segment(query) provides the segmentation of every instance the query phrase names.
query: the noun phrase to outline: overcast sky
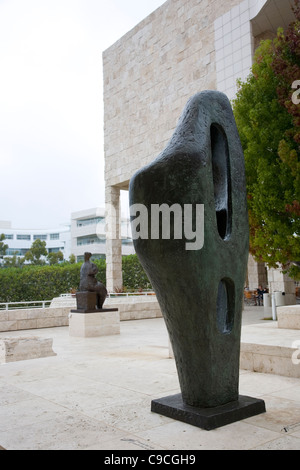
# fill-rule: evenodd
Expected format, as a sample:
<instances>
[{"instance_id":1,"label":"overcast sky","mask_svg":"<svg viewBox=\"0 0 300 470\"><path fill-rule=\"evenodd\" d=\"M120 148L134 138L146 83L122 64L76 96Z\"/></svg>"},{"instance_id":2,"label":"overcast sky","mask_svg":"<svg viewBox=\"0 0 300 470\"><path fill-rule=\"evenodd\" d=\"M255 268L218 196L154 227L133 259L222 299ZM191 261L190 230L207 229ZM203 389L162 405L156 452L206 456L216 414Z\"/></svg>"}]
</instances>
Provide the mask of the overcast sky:
<instances>
[{"instance_id":1,"label":"overcast sky","mask_svg":"<svg viewBox=\"0 0 300 470\"><path fill-rule=\"evenodd\" d=\"M104 188L102 52L149 14L163 4L165 0L0 0L0 220L10 220L14 228L53 228L69 222L71 212L96 207L104 206Z\"/></svg>"}]
</instances>

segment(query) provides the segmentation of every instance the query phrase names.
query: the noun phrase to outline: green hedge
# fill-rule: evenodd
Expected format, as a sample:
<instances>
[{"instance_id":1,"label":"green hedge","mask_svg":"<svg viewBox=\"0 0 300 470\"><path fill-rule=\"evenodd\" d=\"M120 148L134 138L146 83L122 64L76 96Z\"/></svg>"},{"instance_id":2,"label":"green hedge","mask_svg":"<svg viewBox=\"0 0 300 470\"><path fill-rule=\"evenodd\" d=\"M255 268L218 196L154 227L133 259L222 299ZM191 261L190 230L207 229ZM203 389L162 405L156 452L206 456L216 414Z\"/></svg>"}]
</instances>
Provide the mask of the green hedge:
<instances>
[{"instance_id":1,"label":"green hedge","mask_svg":"<svg viewBox=\"0 0 300 470\"><path fill-rule=\"evenodd\" d=\"M145 272L144 271L136 255L131 255L127 256L123 256L122 262L123 286L125 290L132 291L145 290L152 289L152 287Z\"/></svg>"},{"instance_id":2,"label":"green hedge","mask_svg":"<svg viewBox=\"0 0 300 470\"><path fill-rule=\"evenodd\" d=\"M78 289L79 285L81 263L74 264L64 263L63 264L50 266L25 266L21 268L4 268L0 269L0 302L16 302L42 300L49 300L63 293L67 293L74 289ZM123 276L124 290L131 291L142 289L149 289L151 286L140 264L136 255L123 257ZM99 270L97 277L98 280L106 284L106 265L105 260L93 260Z\"/></svg>"}]
</instances>

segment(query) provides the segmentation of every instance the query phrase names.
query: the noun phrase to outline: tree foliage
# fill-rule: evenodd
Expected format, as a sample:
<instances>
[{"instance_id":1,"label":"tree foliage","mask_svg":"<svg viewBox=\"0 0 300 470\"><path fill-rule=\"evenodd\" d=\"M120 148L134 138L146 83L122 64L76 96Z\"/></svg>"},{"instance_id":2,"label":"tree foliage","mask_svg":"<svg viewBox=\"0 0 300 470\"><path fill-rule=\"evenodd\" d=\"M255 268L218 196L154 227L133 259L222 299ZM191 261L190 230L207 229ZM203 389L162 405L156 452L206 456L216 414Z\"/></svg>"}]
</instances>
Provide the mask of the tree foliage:
<instances>
[{"instance_id":1,"label":"tree foliage","mask_svg":"<svg viewBox=\"0 0 300 470\"><path fill-rule=\"evenodd\" d=\"M39 239L36 239L32 244L31 248L30 249L25 255L25 259L26 261L30 261L32 264L39 265L45 264L45 262L42 257L46 257L48 254L46 247L46 242Z\"/></svg>"},{"instance_id":2,"label":"tree foliage","mask_svg":"<svg viewBox=\"0 0 300 470\"><path fill-rule=\"evenodd\" d=\"M237 97L232 104L244 151L246 171L250 230L250 251L257 261L263 261L271 267L284 267L292 277L298 278L300 274L300 267L293 263L300 261L300 156L300 104L293 103L293 82L300 79L300 9L299 0L296 0L294 10L296 19L288 28L285 33L279 28L276 39L262 41L256 52L251 73L244 83L240 82Z\"/></svg>"},{"instance_id":3,"label":"tree foliage","mask_svg":"<svg viewBox=\"0 0 300 470\"><path fill-rule=\"evenodd\" d=\"M4 233L3 235L2 233L0 236L0 257L6 256L5 255L8 248L8 245L4 243L5 237Z\"/></svg>"},{"instance_id":4,"label":"tree foliage","mask_svg":"<svg viewBox=\"0 0 300 470\"><path fill-rule=\"evenodd\" d=\"M64 257L63 253L59 250L58 252L52 252L48 253L47 258L48 260L50 265L57 264L62 261L63 261Z\"/></svg>"},{"instance_id":5,"label":"tree foliage","mask_svg":"<svg viewBox=\"0 0 300 470\"><path fill-rule=\"evenodd\" d=\"M137 255L129 255L122 258L122 264L123 284L126 290L136 291L146 289L150 289L152 288L147 276L138 259Z\"/></svg>"}]
</instances>

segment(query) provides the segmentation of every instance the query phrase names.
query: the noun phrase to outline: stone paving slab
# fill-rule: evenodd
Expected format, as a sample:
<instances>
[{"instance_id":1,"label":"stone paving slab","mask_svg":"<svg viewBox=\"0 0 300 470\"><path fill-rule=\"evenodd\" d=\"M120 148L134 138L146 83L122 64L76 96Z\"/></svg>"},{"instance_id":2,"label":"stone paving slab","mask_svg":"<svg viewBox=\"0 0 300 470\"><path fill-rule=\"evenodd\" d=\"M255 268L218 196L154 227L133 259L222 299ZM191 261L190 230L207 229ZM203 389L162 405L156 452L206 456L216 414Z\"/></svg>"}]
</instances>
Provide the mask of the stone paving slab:
<instances>
[{"instance_id":1,"label":"stone paving slab","mask_svg":"<svg viewBox=\"0 0 300 470\"><path fill-rule=\"evenodd\" d=\"M122 322L120 335L92 338L74 338L69 336L68 327L40 329L34 333L41 337L52 337L55 356L0 365L0 446L8 450L52 450L56 449L85 450L218 450L274 449L300 450L300 379L291 377L240 370L240 394L264 399L267 412L211 431L204 430L151 412L151 400L180 392L174 360L169 358L168 337L163 318ZM251 321L260 322L260 311L245 312L245 325L251 325ZM11 332L12 336L28 334L24 331ZM10 333L4 332L0 336L7 337Z\"/></svg>"}]
</instances>

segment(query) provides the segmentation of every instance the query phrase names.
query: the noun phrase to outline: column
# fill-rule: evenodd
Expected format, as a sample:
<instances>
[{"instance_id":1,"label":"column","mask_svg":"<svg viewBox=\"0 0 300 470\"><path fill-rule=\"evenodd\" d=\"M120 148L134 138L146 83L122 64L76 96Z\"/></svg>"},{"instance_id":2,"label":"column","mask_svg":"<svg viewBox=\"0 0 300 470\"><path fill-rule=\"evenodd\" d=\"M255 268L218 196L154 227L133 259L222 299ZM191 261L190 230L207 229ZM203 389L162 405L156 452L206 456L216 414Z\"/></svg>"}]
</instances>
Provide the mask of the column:
<instances>
[{"instance_id":1,"label":"column","mask_svg":"<svg viewBox=\"0 0 300 470\"><path fill-rule=\"evenodd\" d=\"M123 283L122 278L122 243L121 236L120 213L120 189L115 186L107 186L105 195L106 201L106 211L105 213L106 223L106 286L108 291L111 292L122 288Z\"/></svg>"},{"instance_id":2,"label":"column","mask_svg":"<svg viewBox=\"0 0 300 470\"><path fill-rule=\"evenodd\" d=\"M265 264L263 263L259 263L255 261L251 254L249 255L248 264L248 286L250 290L255 290L260 284L263 288L267 286L267 278Z\"/></svg>"},{"instance_id":3,"label":"column","mask_svg":"<svg viewBox=\"0 0 300 470\"><path fill-rule=\"evenodd\" d=\"M271 294L277 291L285 292L285 305L292 305L296 304L295 286L295 282L288 275L283 273L280 269L268 268L268 283Z\"/></svg>"}]
</instances>

